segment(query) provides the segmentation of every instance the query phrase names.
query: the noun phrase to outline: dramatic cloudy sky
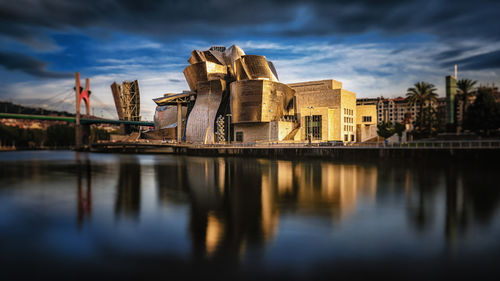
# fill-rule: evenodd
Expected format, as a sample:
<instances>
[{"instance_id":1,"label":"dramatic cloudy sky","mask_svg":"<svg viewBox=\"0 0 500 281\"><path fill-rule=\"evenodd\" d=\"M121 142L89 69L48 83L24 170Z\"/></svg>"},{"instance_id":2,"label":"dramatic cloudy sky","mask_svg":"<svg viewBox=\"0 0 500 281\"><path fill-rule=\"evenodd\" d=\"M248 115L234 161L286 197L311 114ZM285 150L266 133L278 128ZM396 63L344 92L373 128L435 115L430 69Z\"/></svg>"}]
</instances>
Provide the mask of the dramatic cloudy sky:
<instances>
[{"instance_id":1,"label":"dramatic cloudy sky","mask_svg":"<svg viewBox=\"0 0 500 281\"><path fill-rule=\"evenodd\" d=\"M74 71L80 71L84 77L90 77L95 114L110 117L115 114L109 85L114 81L138 79L141 91L143 119L151 119L154 105L151 99L167 92L178 92L188 88L182 73L192 49L206 49L212 45L239 45L248 54L264 55L275 63L281 81L286 83L331 78L342 81L346 89L356 92L358 97L403 96L407 88L418 81L427 81L435 84L440 95L444 95L444 77L452 73L454 64L459 64L459 78L477 79L481 84L493 83L500 84L500 0L455 1L449 0L417 1L390 0L380 1L372 0L263 1L215 0L182 1L56 0L0 0L0 99L60 109L71 110L73 79Z\"/></svg>"}]
</instances>

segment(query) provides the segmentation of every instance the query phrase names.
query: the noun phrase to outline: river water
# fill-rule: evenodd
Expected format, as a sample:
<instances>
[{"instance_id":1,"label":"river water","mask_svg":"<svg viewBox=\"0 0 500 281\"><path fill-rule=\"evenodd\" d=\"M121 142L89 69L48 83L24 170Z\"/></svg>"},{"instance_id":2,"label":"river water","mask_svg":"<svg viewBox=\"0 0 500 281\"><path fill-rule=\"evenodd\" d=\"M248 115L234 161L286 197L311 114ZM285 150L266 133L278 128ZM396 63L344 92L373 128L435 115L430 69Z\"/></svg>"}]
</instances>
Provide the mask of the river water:
<instances>
[{"instance_id":1,"label":"river water","mask_svg":"<svg viewBox=\"0 0 500 281\"><path fill-rule=\"evenodd\" d=\"M434 279L495 280L500 274L500 192L497 167L483 163L437 161L417 163L411 160L358 163L308 159L289 161L248 158L211 158L164 155L127 155L78 153L67 151L40 151L36 152L0 152L0 280L93 280L97 279L164 280L194 279L203 280L319 280L368 279L429 280Z\"/></svg>"}]
</instances>

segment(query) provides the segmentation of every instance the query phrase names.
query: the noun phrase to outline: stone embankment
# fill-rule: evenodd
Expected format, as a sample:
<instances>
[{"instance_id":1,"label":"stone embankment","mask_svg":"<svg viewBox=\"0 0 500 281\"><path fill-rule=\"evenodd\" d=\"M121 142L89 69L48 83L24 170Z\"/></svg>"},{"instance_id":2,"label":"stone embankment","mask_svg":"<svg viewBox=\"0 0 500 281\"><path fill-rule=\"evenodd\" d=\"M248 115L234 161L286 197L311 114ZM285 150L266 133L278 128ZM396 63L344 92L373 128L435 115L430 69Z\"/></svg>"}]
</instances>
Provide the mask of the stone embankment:
<instances>
[{"instance_id":1,"label":"stone embankment","mask_svg":"<svg viewBox=\"0 0 500 281\"><path fill-rule=\"evenodd\" d=\"M93 145L89 151L98 152L123 153L147 153L174 154L198 156L209 156L218 157L222 156L241 157L261 157L265 158L298 159L302 157L325 158L343 160L390 159L465 159L498 160L500 156L500 141L472 143L451 142L442 143L416 143L401 145L383 146L383 144L362 146L358 145L344 146L324 146L320 144L306 145L308 144L266 145L204 145L145 143L101 143Z\"/></svg>"}]
</instances>

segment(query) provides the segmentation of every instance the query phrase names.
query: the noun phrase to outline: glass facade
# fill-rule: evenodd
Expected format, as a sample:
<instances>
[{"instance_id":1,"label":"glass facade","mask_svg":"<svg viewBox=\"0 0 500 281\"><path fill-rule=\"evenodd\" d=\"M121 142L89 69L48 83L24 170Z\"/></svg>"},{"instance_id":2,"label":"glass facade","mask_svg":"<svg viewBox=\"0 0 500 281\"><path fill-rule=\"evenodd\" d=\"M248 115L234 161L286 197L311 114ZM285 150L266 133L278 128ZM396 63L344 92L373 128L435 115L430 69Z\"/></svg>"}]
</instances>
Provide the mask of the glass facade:
<instances>
[{"instance_id":1,"label":"glass facade","mask_svg":"<svg viewBox=\"0 0 500 281\"><path fill-rule=\"evenodd\" d=\"M307 138L312 137L312 140L321 140L322 138L321 131L322 127L322 116L320 115L312 115L312 123L311 120L311 116L306 116L305 118L305 122L306 134Z\"/></svg>"}]
</instances>

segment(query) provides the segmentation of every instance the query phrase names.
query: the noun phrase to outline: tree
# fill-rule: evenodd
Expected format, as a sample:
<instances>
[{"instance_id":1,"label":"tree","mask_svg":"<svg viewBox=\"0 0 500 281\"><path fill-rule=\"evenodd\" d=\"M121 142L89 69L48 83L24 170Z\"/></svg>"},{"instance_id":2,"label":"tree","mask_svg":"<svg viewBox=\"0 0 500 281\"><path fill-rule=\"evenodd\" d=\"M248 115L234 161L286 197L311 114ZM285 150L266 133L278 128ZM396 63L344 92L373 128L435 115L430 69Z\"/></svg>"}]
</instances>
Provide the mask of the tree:
<instances>
[{"instance_id":1,"label":"tree","mask_svg":"<svg viewBox=\"0 0 500 281\"><path fill-rule=\"evenodd\" d=\"M397 134L399 138L399 142L401 142L403 132L405 131L406 127L404 124L400 123L396 123L394 126L394 133L396 133Z\"/></svg>"},{"instance_id":2,"label":"tree","mask_svg":"<svg viewBox=\"0 0 500 281\"><path fill-rule=\"evenodd\" d=\"M424 107L427 103L427 106L432 106L432 103L437 101L437 94L435 93L436 89L433 84L422 81L414 84L414 87L408 88L407 93L408 105L412 106L417 104L419 107L419 116L423 116ZM423 128L424 121L421 117L420 124L420 128Z\"/></svg>"},{"instance_id":3,"label":"tree","mask_svg":"<svg viewBox=\"0 0 500 281\"><path fill-rule=\"evenodd\" d=\"M457 96L458 99L462 101L462 114L465 116L466 111L468 106L468 102L470 97L474 95L472 91L477 81L473 81L469 79L460 79L457 83L457 88L459 92ZM464 116L461 123L463 124L464 120Z\"/></svg>"},{"instance_id":4,"label":"tree","mask_svg":"<svg viewBox=\"0 0 500 281\"><path fill-rule=\"evenodd\" d=\"M487 88L479 88L478 93L476 99L473 104L469 106L466 112L464 123L464 127L479 134L489 136L492 130L500 128L500 105L496 103L493 97Z\"/></svg>"},{"instance_id":5,"label":"tree","mask_svg":"<svg viewBox=\"0 0 500 281\"><path fill-rule=\"evenodd\" d=\"M437 111L434 107L430 106L428 106L423 110L422 115L417 116L417 121L423 125L417 130L421 137L422 136L428 136L433 135L438 132L437 131L440 125L440 121L438 117Z\"/></svg>"},{"instance_id":6,"label":"tree","mask_svg":"<svg viewBox=\"0 0 500 281\"><path fill-rule=\"evenodd\" d=\"M389 122L383 122L377 125L377 134L381 137L385 139L386 139L392 136L395 132L393 127L391 123Z\"/></svg>"},{"instance_id":7,"label":"tree","mask_svg":"<svg viewBox=\"0 0 500 281\"><path fill-rule=\"evenodd\" d=\"M46 143L48 146L63 147L68 147L74 145L75 139L74 135L75 133L75 128L71 126L65 125L53 125L48 127L46 131L47 139Z\"/></svg>"}]
</instances>

